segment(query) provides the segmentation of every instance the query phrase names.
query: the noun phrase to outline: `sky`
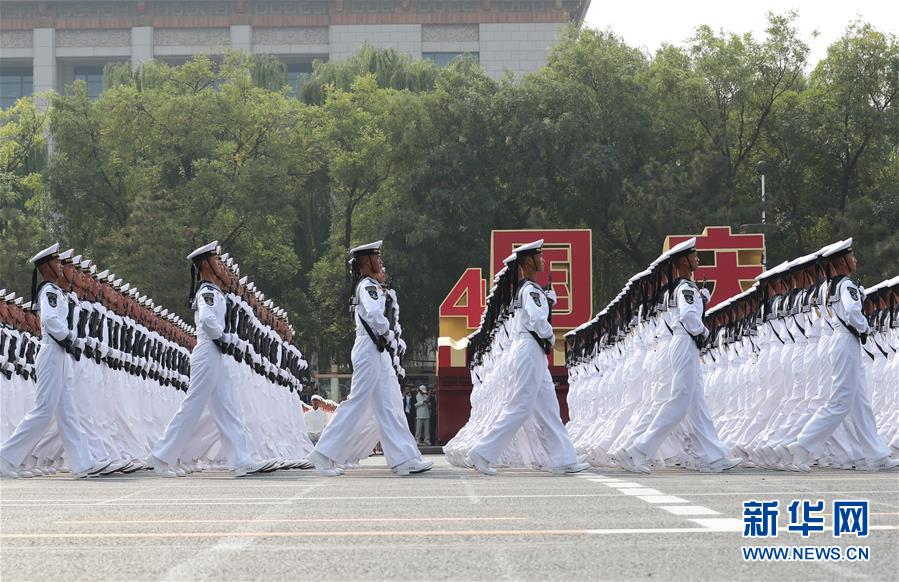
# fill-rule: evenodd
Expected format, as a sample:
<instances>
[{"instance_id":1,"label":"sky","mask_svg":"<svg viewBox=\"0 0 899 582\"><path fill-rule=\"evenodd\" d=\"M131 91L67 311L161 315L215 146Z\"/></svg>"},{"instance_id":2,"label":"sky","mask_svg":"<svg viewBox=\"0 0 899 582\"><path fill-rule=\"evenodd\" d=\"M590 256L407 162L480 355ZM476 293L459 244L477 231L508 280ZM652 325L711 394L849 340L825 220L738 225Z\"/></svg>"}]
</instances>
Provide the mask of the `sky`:
<instances>
[{"instance_id":1,"label":"sky","mask_svg":"<svg viewBox=\"0 0 899 582\"><path fill-rule=\"evenodd\" d=\"M840 2L829 0L768 0L735 2L724 0L686 0L678 1L648 0L626 1L592 0L584 22L591 28L610 29L626 41L630 45L643 48L653 53L664 43L681 45L691 36L697 25L708 24L715 30L742 33L749 31L758 39L764 38L767 11L782 14L792 9L799 13L798 24L801 37L810 47L809 68L826 56L827 46L842 36L849 22L859 19L871 23L877 30L899 36L899 2L892 0L847 0ZM813 37L815 31L819 32L817 38Z\"/></svg>"}]
</instances>

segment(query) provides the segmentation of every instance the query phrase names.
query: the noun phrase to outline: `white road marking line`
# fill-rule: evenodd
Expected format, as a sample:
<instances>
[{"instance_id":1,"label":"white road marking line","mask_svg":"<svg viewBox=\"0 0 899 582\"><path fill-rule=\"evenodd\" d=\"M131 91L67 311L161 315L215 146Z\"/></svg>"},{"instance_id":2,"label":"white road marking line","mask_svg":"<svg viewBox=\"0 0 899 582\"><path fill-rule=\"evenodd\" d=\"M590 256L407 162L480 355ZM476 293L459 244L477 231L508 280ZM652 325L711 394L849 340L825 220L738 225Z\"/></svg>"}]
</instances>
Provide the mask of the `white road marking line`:
<instances>
[{"instance_id":1,"label":"white road marking line","mask_svg":"<svg viewBox=\"0 0 899 582\"><path fill-rule=\"evenodd\" d=\"M226 552L239 552L250 548L257 541L257 536L249 535L241 535L236 537L230 536L219 539L214 545L205 548L197 554L176 563L169 568L161 578L165 580L206 578L205 573L218 567L222 560L221 553ZM324 482L316 482L298 490L292 499L299 500L312 491L324 485ZM263 511L261 519L278 516L278 511L272 507ZM239 522L232 533L243 533L243 528L249 525ZM263 528L271 527L262 525Z\"/></svg>"},{"instance_id":2,"label":"white road marking line","mask_svg":"<svg viewBox=\"0 0 899 582\"><path fill-rule=\"evenodd\" d=\"M676 496L668 495L653 495L649 496L636 496L636 498L651 504L658 504L681 503L688 503L687 500Z\"/></svg>"},{"instance_id":3,"label":"white road marking line","mask_svg":"<svg viewBox=\"0 0 899 582\"><path fill-rule=\"evenodd\" d=\"M161 488L161 485L156 487L148 488L144 489L113 499L105 500L107 501L98 502L97 505L104 505L114 503L119 501L137 496L146 493L157 490Z\"/></svg>"},{"instance_id":4,"label":"white road marking line","mask_svg":"<svg viewBox=\"0 0 899 582\"><path fill-rule=\"evenodd\" d=\"M104 538L108 539L123 538L147 538L264 537L334 538L347 537L404 537L419 538L423 536L446 537L458 536L465 537L567 535L663 534L668 533L676 534L691 533L737 534L743 531L723 526L719 529L704 527L655 528L584 529L540 530L444 530L425 531L421 530L397 531L347 531L343 532L303 531L215 532L120 533L38 534L0 534L0 539L69 539ZM882 530L899 531L899 525L869 526L869 530ZM27 550L38 549L33 546L21 547L4 544L5 549L18 549ZM54 549L67 551L83 549L84 545L71 548L60 546ZM175 548L178 551L195 551L196 548ZM148 546L147 550L158 551L158 546ZM117 545L108 548L115 549L123 547ZM787 528L779 528L785 532ZM42 550L47 550L45 545Z\"/></svg>"},{"instance_id":5,"label":"white road marking line","mask_svg":"<svg viewBox=\"0 0 899 582\"><path fill-rule=\"evenodd\" d=\"M619 491L625 495L634 496L650 496L663 495L661 492L655 489L644 487L640 487L638 488L627 488L619 489Z\"/></svg>"},{"instance_id":6,"label":"white road marking line","mask_svg":"<svg viewBox=\"0 0 899 582\"><path fill-rule=\"evenodd\" d=\"M733 518L700 518L698 519L690 519L688 520L708 529L716 531L730 531L743 532L744 524L742 520Z\"/></svg>"},{"instance_id":7,"label":"white road marking line","mask_svg":"<svg viewBox=\"0 0 899 582\"><path fill-rule=\"evenodd\" d=\"M789 491L770 491L757 490L753 491L727 492L714 492L706 493L696 492L676 493L679 495L687 495L695 497L708 496L751 496L751 498L758 498L759 496L774 495L823 495L838 496L846 494L899 494L899 490L856 490L846 491L842 490L824 491L799 491L795 490Z\"/></svg>"},{"instance_id":8,"label":"white road marking line","mask_svg":"<svg viewBox=\"0 0 899 582\"><path fill-rule=\"evenodd\" d=\"M673 514L681 516L702 515L716 515L720 514L719 512L705 507L693 505L675 505L673 506L662 506L659 508Z\"/></svg>"},{"instance_id":9,"label":"white road marking line","mask_svg":"<svg viewBox=\"0 0 899 582\"><path fill-rule=\"evenodd\" d=\"M115 503L107 507L139 507L183 505L187 506L204 505L292 505L291 498L275 498L283 501L256 501L260 498L248 498L243 500L237 499L222 502L194 501L189 499L179 500L143 500L139 503ZM469 499L468 495L441 495L437 496L344 496L322 497L304 497L301 501L335 501L339 502L354 501L428 500L440 500ZM478 499L529 499L552 498L588 498L615 497L619 495L611 493L607 494L525 494L503 495L480 495ZM0 503L0 507L18 508L47 507L93 506L97 504L91 503Z\"/></svg>"},{"instance_id":10,"label":"white road marking line","mask_svg":"<svg viewBox=\"0 0 899 582\"><path fill-rule=\"evenodd\" d=\"M721 532L702 527L690 527L686 528L629 528L607 529L596 529L586 530L586 534L601 535L636 534L661 534L670 533L674 534L691 533L729 533L725 531Z\"/></svg>"},{"instance_id":11,"label":"white road marking line","mask_svg":"<svg viewBox=\"0 0 899 582\"><path fill-rule=\"evenodd\" d=\"M810 490L798 492L797 490L787 491L756 491L722 492L679 492L674 494L694 497L709 496L748 496L757 497L761 495L795 495L799 494L811 496L815 495L836 496L847 494L899 494L899 490L840 490L824 491ZM0 501L0 507L37 507L75 505L95 505L109 500L105 498L57 499L20 499L16 501ZM331 497L312 497L306 499L323 501L362 500L420 499L466 498L466 496L335 496ZM204 498L205 501L231 501L235 502L256 501L281 501L293 499L293 497L250 497L246 498L228 497ZM482 495L481 498L496 497L500 498L507 497L592 497L609 495L579 494L529 494L505 496L494 496ZM192 501L196 498L152 498L141 500L141 503L163 502L167 504ZM602 484L617 487L622 483L611 481L597 481ZM892 507L896 506L882 501L872 500L870 503ZM643 487L638 483L636 487ZM4 482L4 488L8 482Z\"/></svg>"},{"instance_id":12,"label":"white road marking line","mask_svg":"<svg viewBox=\"0 0 899 582\"><path fill-rule=\"evenodd\" d=\"M507 517L433 517L411 518L331 518L267 519L262 518L240 519L209 519L187 520L78 520L56 521L55 524L68 525L100 525L133 524L139 525L146 524L193 524L234 523L365 523L388 522L437 522L444 521L448 522L461 521L509 521L526 520L526 517L514 516Z\"/></svg>"},{"instance_id":13,"label":"white road marking line","mask_svg":"<svg viewBox=\"0 0 899 582\"><path fill-rule=\"evenodd\" d=\"M644 485L639 483L622 481L615 480L611 486L618 488L631 488L644 487Z\"/></svg>"},{"instance_id":14,"label":"white road marking line","mask_svg":"<svg viewBox=\"0 0 899 582\"><path fill-rule=\"evenodd\" d=\"M472 483L468 480L463 480L462 482L467 495L469 500L473 504L480 504L480 500L474 490Z\"/></svg>"}]
</instances>

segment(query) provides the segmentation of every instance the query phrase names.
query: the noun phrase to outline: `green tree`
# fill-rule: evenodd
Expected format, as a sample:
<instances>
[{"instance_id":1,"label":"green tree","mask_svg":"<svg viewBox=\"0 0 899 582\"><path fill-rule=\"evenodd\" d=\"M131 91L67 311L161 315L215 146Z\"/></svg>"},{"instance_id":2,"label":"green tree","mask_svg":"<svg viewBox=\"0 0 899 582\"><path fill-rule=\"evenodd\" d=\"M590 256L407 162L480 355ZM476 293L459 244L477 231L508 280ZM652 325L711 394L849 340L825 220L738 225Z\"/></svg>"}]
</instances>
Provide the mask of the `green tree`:
<instances>
[{"instance_id":1,"label":"green tree","mask_svg":"<svg viewBox=\"0 0 899 582\"><path fill-rule=\"evenodd\" d=\"M42 172L46 157L45 135L47 114L36 106L35 98L21 98L11 107L0 112L0 239L3 245L3 251L0 255L0 286L24 295L30 292L31 269L27 268L26 261L40 249L40 245L48 242L51 234L45 224Z\"/></svg>"}]
</instances>

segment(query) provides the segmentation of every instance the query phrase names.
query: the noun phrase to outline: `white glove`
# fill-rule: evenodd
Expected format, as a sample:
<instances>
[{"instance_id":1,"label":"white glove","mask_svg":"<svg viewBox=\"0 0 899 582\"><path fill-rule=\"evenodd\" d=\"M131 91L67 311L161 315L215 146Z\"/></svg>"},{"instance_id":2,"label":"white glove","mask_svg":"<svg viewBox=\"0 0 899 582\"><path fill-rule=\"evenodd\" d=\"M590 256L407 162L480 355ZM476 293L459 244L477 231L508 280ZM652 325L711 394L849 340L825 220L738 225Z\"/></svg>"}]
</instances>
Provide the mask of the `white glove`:
<instances>
[{"instance_id":1,"label":"white glove","mask_svg":"<svg viewBox=\"0 0 899 582\"><path fill-rule=\"evenodd\" d=\"M557 297L556 292L552 289L550 289L544 292L550 304L550 306L554 305L557 301Z\"/></svg>"}]
</instances>

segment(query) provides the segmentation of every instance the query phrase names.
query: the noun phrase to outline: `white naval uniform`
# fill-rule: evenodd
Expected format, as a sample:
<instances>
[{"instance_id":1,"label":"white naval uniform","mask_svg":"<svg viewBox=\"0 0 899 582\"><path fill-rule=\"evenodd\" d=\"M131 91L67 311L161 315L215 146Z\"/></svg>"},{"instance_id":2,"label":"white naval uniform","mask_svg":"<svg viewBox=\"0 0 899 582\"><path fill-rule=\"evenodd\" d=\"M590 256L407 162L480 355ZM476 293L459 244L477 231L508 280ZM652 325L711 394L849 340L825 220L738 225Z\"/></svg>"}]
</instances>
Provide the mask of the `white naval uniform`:
<instances>
[{"instance_id":1,"label":"white naval uniform","mask_svg":"<svg viewBox=\"0 0 899 582\"><path fill-rule=\"evenodd\" d=\"M577 462L576 452L561 420L558 400L549 370L546 355L530 332L552 343L555 339L553 329L548 320L550 307L545 291L532 281L523 280L517 294L517 302L521 307L515 310L511 323L513 327L511 351L509 357L511 368L510 384L511 394L497 420L471 450L490 463L497 463L522 426L531 418L542 433L543 443L549 456L548 462L551 468L563 467Z\"/></svg>"},{"instance_id":2,"label":"white naval uniform","mask_svg":"<svg viewBox=\"0 0 899 582\"><path fill-rule=\"evenodd\" d=\"M350 397L339 405L331 421L324 429L314 449L339 464L355 461L359 456L357 449L357 434L373 417L380 435L380 440L387 464L392 468L407 462L422 459L410 430L403 410L401 393L390 354L386 351L379 351L363 325L364 320L376 337L389 337L391 333L386 315L386 294L376 280L366 276L356 285L354 318L356 325L356 336L351 355L353 370Z\"/></svg>"},{"instance_id":3,"label":"white naval uniform","mask_svg":"<svg viewBox=\"0 0 899 582\"><path fill-rule=\"evenodd\" d=\"M862 311L863 294L851 279L844 277L836 285L836 289L827 306L833 314L833 336L830 345L830 354L833 384L831 394L825 405L817 410L799 434L797 441L800 446L815 456L823 456L822 445L830 438L848 415L855 429L854 432L864 460L874 461L889 456L891 451L878 435L870 399L865 383L865 377L861 359L861 342L853 331L859 334L868 334L869 324Z\"/></svg>"},{"instance_id":4,"label":"white naval uniform","mask_svg":"<svg viewBox=\"0 0 899 582\"><path fill-rule=\"evenodd\" d=\"M60 431L66 457L70 470L74 473L85 472L95 463L91 456L86 432L76 415L76 408L73 401L74 391L73 361L57 341L71 340L76 336L68 329L67 320L69 307L65 293L53 283L45 282L40 288L38 301L42 334L42 345L36 360L36 370L37 380L34 407L19 424L9 440L0 447L0 456L15 467L19 465L43 438L55 419Z\"/></svg>"},{"instance_id":5,"label":"white naval uniform","mask_svg":"<svg viewBox=\"0 0 899 582\"><path fill-rule=\"evenodd\" d=\"M708 331L703 323L703 298L696 284L684 278L675 288L676 306L672 311L673 331L669 349L671 380L670 395L663 403L644 434L636 439L634 446L649 458L654 457L670 433L678 427L682 421L687 421L689 436L695 439L696 451L708 463L727 457L730 450L720 441L710 416L703 392L700 371L699 350L694 342L694 336L708 337Z\"/></svg>"},{"instance_id":6,"label":"white naval uniform","mask_svg":"<svg viewBox=\"0 0 899 582\"><path fill-rule=\"evenodd\" d=\"M195 312L195 325L197 332L197 341L190 358L190 387L179 409L168 425L162 438L153 448L153 456L170 465L175 465L190 442L198 421L208 403L211 416L220 433L228 454L228 466L233 470L253 463L248 431L241 419L241 410L234 395L221 350L212 340L222 339L225 322L226 302L223 292L210 282L203 282L197 290L192 306Z\"/></svg>"}]
</instances>

